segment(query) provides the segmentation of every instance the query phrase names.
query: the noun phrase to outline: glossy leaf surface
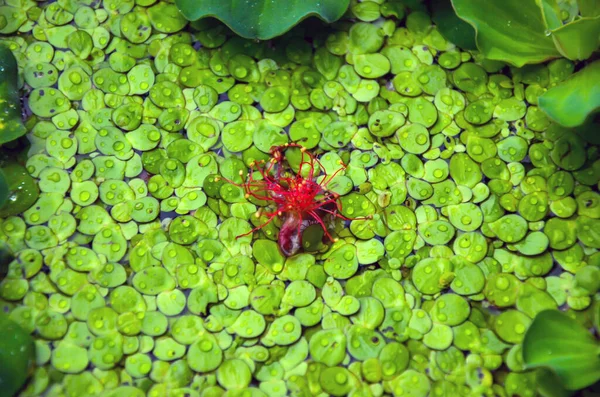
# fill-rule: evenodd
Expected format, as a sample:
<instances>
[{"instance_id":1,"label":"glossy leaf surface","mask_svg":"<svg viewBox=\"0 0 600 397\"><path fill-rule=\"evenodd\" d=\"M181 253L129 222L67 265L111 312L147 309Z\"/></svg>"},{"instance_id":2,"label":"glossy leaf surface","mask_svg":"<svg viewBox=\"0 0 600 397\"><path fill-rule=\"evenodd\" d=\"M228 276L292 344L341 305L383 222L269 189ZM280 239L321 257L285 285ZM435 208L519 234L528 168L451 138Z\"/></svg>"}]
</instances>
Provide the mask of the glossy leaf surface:
<instances>
[{"instance_id":1,"label":"glossy leaf surface","mask_svg":"<svg viewBox=\"0 0 600 397\"><path fill-rule=\"evenodd\" d=\"M600 16L585 16L589 13L584 9L583 17L575 19L571 18L567 19L563 25L563 14L556 0L538 0L539 7L542 12L542 16L545 26L545 34L552 37L558 51L565 57L572 60L584 60L590 57L593 52L597 49L600 42Z\"/></svg>"},{"instance_id":2,"label":"glossy leaf surface","mask_svg":"<svg viewBox=\"0 0 600 397\"><path fill-rule=\"evenodd\" d=\"M538 314L530 326L523 341L523 355L525 364L529 368L547 367L553 370L567 389L574 390L581 389L594 383L600 379L600 345L588 331L576 321L560 311L548 310Z\"/></svg>"},{"instance_id":3,"label":"glossy leaf surface","mask_svg":"<svg viewBox=\"0 0 600 397\"><path fill-rule=\"evenodd\" d=\"M596 61L573 75L568 79L549 90L539 97L539 106L553 120L566 127L574 127L583 124L587 117L594 112L600 107L600 61Z\"/></svg>"},{"instance_id":4,"label":"glossy leaf surface","mask_svg":"<svg viewBox=\"0 0 600 397\"><path fill-rule=\"evenodd\" d=\"M35 181L23 166L16 163L7 163L1 170L5 179L3 185L0 181L0 190L6 186L9 190L2 195L7 197L3 203L4 205L0 207L0 217L5 217L19 214L23 212L33 205L39 196L39 190Z\"/></svg>"},{"instance_id":5,"label":"glossy leaf surface","mask_svg":"<svg viewBox=\"0 0 600 397\"><path fill-rule=\"evenodd\" d=\"M545 26L540 9L534 0L479 1L475 0L453 0L452 3L458 16L473 26L477 33L476 39L479 50L489 59L504 61L520 67L526 64L539 63L560 56L551 37L545 34Z\"/></svg>"},{"instance_id":6,"label":"glossy leaf surface","mask_svg":"<svg viewBox=\"0 0 600 397\"><path fill-rule=\"evenodd\" d=\"M588 18L584 17L562 26L551 32L552 36L557 48L563 56L572 60L584 60L590 57L598 47L600 40L600 17Z\"/></svg>"},{"instance_id":7,"label":"glossy leaf surface","mask_svg":"<svg viewBox=\"0 0 600 397\"><path fill-rule=\"evenodd\" d=\"M284 1L256 0L177 0L176 3L180 10L187 19L194 21L206 17L215 17L223 22L241 37L265 40L281 35L302 20L311 16L316 16L327 22L332 22L340 18L349 6L349 0L294 0Z\"/></svg>"},{"instance_id":8,"label":"glossy leaf surface","mask_svg":"<svg viewBox=\"0 0 600 397\"><path fill-rule=\"evenodd\" d=\"M0 46L0 145L15 140L27 133L21 117L20 97L17 86L18 74L17 64L11 50L3 46Z\"/></svg>"}]
</instances>

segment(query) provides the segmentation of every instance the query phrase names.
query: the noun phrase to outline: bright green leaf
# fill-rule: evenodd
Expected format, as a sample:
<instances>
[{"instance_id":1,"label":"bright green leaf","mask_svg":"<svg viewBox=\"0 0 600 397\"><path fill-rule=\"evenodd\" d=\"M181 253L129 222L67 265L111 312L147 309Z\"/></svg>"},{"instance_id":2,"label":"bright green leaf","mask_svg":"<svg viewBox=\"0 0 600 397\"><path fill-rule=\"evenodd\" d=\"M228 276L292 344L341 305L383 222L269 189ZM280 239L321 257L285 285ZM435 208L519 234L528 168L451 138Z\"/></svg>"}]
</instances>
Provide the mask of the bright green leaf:
<instances>
[{"instance_id":1,"label":"bright green leaf","mask_svg":"<svg viewBox=\"0 0 600 397\"><path fill-rule=\"evenodd\" d=\"M281 254L277 245L274 241L262 239L256 241L253 246L253 250L255 258L261 265L265 266L270 269L274 273L278 273L282 271L285 260L282 254Z\"/></svg>"},{"instance_id":2,"label":"bright green leaf","mask_svg":"<svg viewBox=\"0 0 600 397\"><path fill-rule=\"evenodd\" d=\"M269 0L176 0L176 4L187 19L193 21L206 17L215 17L223 22L238 34L246 38L266 40L281 35L302 20L310 16L316 16L327 22L332 22L340 18L348 8L349 0L291 0L274 2Z\"/></svg>"},{"instance_id":3,"label":"bright green leaf","mask_svg":"<svg viewBox=\"0 0 600 397\"><path fill-rule=\"evenodd\" d=\"M561 10L556 0L537 0L539 6L541 10L545 28L546 35L551 35L558 51L565 57L572 60L584 60L590 57L593 52L597 49L600 42L600 17L584 17L569 22L563 25L561 14Z\"/></svg>"},{"instance_id":4,"label":"bright green leaf","mask_svg":"<svg viewBox=\"0 0 600 397\"><path fill-rule=\"evenodd\" d=\"M546 35L548 30L552 30L561 27L563 24L560 15L561 11L556 1L557 0L536 0L540 9L542 13L542 17L544 24L546 28Z\"/></svg>"},{"instance_id":5,"label":"bright green leaf","mask_svg":"<svg viewBox=\"0 0 600 397\"><path fill-rule=\"evenodd\" d=\"M574 127L583 124L587 117L594 112L600 107L600 61L596 61L573 75L568 79L549 90L538 98L539 106L549 117L565 127Z\"/></svg>"},{"instance_id":6,"label":"bright green leaf","mask_svg":"<svg viewBox=\"0 0 600 397\"><path fill-rule=\"evenodd\" d=\"M584 60L590 57L600 44L600 16L592 18L580 18L557 29L553 30L551 34L557 48L561 53L565 57L572 60Z\"/></svg>"},{"instance_id":7,"label":"bright green leaf","mask_svg":"<svg viewBox=\"0 0 600 397\"><path fill-rule=\"evenodd\" d=\"M451 0L457 15L474 27L477 33L476 39L478 48L488 59L504 61L520 67L526 64L538 63L560 56L551 37L545 35L545 27L540 9L536 4L535 0L507 0L501 1Z\"/></svg>"},{"instance_id":8,"label":"bright green leaf","mask_svg":"<svg viewBox=\"0 0 600 397\"><path fill-rule=\"evenodd\" d=\"M547 367L553 370L568 390L576 390L586 387L600 380L600 345L584 327L564 313L554 310L548 310L539 313L531 324L525 336L523 343L523 355L525 364L529 368Z\"/></svg>"}]
</instances>

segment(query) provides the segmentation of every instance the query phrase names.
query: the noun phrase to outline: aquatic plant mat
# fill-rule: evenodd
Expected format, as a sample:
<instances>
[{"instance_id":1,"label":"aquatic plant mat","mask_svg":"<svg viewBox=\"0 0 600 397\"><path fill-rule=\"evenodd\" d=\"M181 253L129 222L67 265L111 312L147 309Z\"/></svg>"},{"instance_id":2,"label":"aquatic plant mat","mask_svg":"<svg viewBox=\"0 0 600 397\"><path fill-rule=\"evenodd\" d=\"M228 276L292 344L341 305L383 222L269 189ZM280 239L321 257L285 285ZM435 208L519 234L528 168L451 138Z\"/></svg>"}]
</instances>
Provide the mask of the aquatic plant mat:
<instances>
[{"instance_id":1,"label":"aquatic plant mat","mask_svg":"<svg viewBox=\"0 0 600 397\"><path fill-rule=\"evenodd\" d=\"M216 20L202 20L190 26L171 2L148 0L61 1L56 2L6 1L0 8L2 39L18 60L29 142L25 165L40 193L27 211L0 219L0 237L16 255L0 285L0 309L35 338L36 358L32 376L20 396L336 396L533 396L537 394L536 372L524 368L521 341L537 312L559 307L590 329L600 257L599 134L576 133L552 123L538 107L538 96L582 67L564 58L518 69L463 51L444 39L425 12L410 12L396 2L366 1L350 8L349 17L331 25L307 20L278 39L262 42L241 39ZM303 227L302 247L296 255L285 257L276 241L283 216L250 234L239 237L266 222L270 204L247 195L242 187L250 168L272 159L272 146L282 146L279 168L297 174L304 149L323 165L313 168L321 175L335 175L323 188L340 196L338 212L353 222L325 214L324 221L335 242L326 239L319 225ZM304 147L283 147L292 141Z\"/></svg>"}]
</instances>

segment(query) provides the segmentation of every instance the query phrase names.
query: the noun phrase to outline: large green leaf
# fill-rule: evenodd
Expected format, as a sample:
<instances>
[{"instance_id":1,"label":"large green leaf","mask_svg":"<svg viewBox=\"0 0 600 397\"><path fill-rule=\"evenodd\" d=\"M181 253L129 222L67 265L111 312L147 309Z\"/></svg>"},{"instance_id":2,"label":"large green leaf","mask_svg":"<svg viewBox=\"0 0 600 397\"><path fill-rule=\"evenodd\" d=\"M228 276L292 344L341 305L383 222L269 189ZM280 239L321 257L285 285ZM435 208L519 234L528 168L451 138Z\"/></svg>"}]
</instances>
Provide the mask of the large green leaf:
<instances>
[{"instance_id":1,"label":"large green leaf","mask_svg":"<svg viewBox=\"0 0 600 397\"><path fill-rule=\"evenodd\" d=\"M546 31L545 32L547 35L549 30L556 29L563 25L560 15L561 11L556 0L536 0L537 3L542 13L542 17Z\"/></svg>"},{"instance_id":2,"label":"large green leaf","mask_svg":"<svg viewBox=\"0 0 600 397\"><path fill-rule=\"evenodd\" d=\"M570 397L576 392L572 391L566 390L564 386L560 381L556 374L547 368L541 367L535 371L536 376L537 390L540 395L544 397Z\"/></svg>"},{"instance_id":3,"label":"large green leaf","mask_svg":"<svg viewBox=\"0 0 600 397\"><path fill-rule=\"evenodd\" d=\"M600 16L592 18L585 17L578 19L552 31L551 35L560 53L567 58L573 60L584 60L590 57L593 52L597 50L600 43Z\"/></svg>"},{"instance_id":4,"label":"large green leaf","mask_svg":"<svg viewBox=\"0 0 600 397\"><path fill-rule=\"evenodd\" d=\"M595 17L600 15L600 0L577 0L581 16L586 17Z\"/></svg>"},{"instance_id":5,"label":"large green leaf","mask_svg":"<svg viewBox=\"0 0 600 397\"><path fill-rule=\"evenodd\" d=\"M520 67L526 64L538 63L561 56L550 37L545 34L545 26L540 9L534 0L451 0L457 15L475 28L477 45L479 49L488 59L504 61Z\"/></svg>"},{"instance_id":6,"label":"large green leaf","mask_svg":"<svg viewBox=\"0 0 600 397\"><path fill-rule=\"evenodd\" d=\"M583 124L589 115L600 108L600 61L595 61L556 86L550 89L538 98L539 107L553 120L566 127L575 127Z\"/></svg>"},{"instance_id":7,"label":"large green leaf","mask_svg":"<svg viewBox=\"0 0 600 397\"><path fill-rule=\"evenodd\" d=\"M597 333L600 332L600 298L597 297L594 301L592 305L592 320Z\"/></svg>"},{"instance_id":8,"label":"large green leaf","mask_svg":"<svg viewBox=\"0 0 600 397\"><path fill-rule=\"evenodd\" d=\"M463 49L474 50L476 49L475 34L473 27L458 17L453 8L450 0L433 0L431 3L432 18L442 35L447 39L458 46Z\"/></svg>"},{"instance_id":9,"label":"large green leaf","mask_svg":"<svg viewBox=\"0 0 600 397\"><path fill-rule=\"evenodd\" d=\"M22 136L26 133L26 129L23 123L21 113L20 98L17 84L18 80L18 70L17 63L13 55L11 50L0 44L0 145L14 140Z\"/></svg>"},{"instance_id":10,"label":"large green leaf","mask_svg":"<svg viewBox=\"0 0 600 397\"><path fill-rule=\"evenodd\" d=\"M349 0L176 0L176 4L186 19L193 21L206 17L215 17L223 22L241 37L264 40L279 36L304 19L310 16L316 16L327 22L332 22L340 18L349 7Z\"/></svg>"},{"instance_id":11,"label":"large green leaf","mask_svg":"<svg viewBox=\"0 0 600 397\"><path fill-rule=\"evenodd\" d=\"M15 395L23 385L29 374L29 366L34 357L34 342L32 337L14 322L8 318L6 314L0 312L0 344L0 396L5 396L9 397Z\"/></svg>"},{"instance_id":12,"label":"large green leaf","mask_svg":"<svg viewBox=\"0 0 600 397\"><path fill-rule=\"evenodd\" d=\"M584 17L575 19L563 25L561 17L561 11L556 0L537 0L539 6L542 12L542 15L547 34L551 36L555 44L558 51L565 57L572 60L584 60L590 57L593 52L597 49L600 43L600 16Z\"/></svg>"},{"instance_id":13,"label":"large green leaf","mask_svg":"<svg viewBox=\"0 0 600 397\"><path fill-rule=\"evenodd\" d=\"M554 371L564 386L570 390L578 390L588 386L600 380L600 345L588 330L567 315L557 310L547 310L538 314L529 327L523 342L523 357L527 368L536 368L545 367Z\"/></svg>"}]
</instances>

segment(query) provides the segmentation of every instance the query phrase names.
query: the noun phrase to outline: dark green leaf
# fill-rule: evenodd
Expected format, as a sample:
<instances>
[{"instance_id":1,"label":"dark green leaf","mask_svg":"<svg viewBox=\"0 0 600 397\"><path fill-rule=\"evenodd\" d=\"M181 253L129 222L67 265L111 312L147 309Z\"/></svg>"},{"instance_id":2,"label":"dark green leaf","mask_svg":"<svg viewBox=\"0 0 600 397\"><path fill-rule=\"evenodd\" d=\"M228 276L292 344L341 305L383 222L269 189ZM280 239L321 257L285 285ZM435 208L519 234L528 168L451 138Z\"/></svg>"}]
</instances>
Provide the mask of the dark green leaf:
<instances>
[{"instance_id":1,"label":"dark green leaf","mask_svg":"<svg viewBox=\"0 0 600 397\"><path fill-rule=\"evenodd\" d=\"M553 120L566 127L574 127L583 124L589 115L596 111L600 106L600 61L595 61L556 86L552 88L539 97L539 106Z\"/></svg>"},{"instance_id":2,"label":"dark green leaf","mask_svg":"<svg viewBox=\"0 0 600 397\"><path fill-rule=\"evenodd\" d=\"M7 163L2 169L8 189L8 198L2 207L0 207L0 217L4 218L13 215L19 214L23 212L33 205L39 196L39 190L36 181L30 175L24 167L16 163Z\"/></svg>"},{"instance_id":3,"label":"dark green leaf","mask_svg":"<svg viewBox=\"0 0 600 397\"><path fill-rule=\"evenodd\" d=\"M7 200L9 196L9 189L7 181L3 171L0 168L0 208L2 207Z\"/></svg>"},{"instance_id":4,"label":"dark green leaf","mask_svg":"<svg viewBox=\"0 0 600 397\"><path fill-rule=\"evenodd\" d=\"M600 146L600 134L597 132L600 131L600 120L595 120L598 118L590 117L583 124L573 129L572 131L580 136L587 142L591 144Z\"/></svg>"},{"instance_id":5,"label":"dark green leaf","mask_svg":"<svg viewBox=\"0 0 600 397\"><path fill-rule=\"evenodd\" d=\"M20 97L17 85L18 77L18 70L16 61L11 50L0 44L0 145L14 140L22 136L26 133L26 129L23 123L21 114Z\"/></svg>"},{"instance_id":6,"label":"dark green leaf","mask_svg":"<svg viewBox=\"0 0 600 397\"><path fill-rule=\"evenodd\" d=\"M0 340L0 396L13 396L23 385L28 376L30 362L34 357L34 345L33 338L14 322L8 318L6 314L0 313Z\"/></svg>"},{"instance_id":7,"label":"dark green leaf","mask_svg":"<svg viewBox=\"0 0 600 397\"><path fill-rule=\"evenodd\" d=\"M316 16L327 22L332 22L340 18L348 8L349 0L290 0L284 1L256 0L176 0L176 4L187 19L193 21L206 17L215 17L223 22L239 35L246 38L266 40L281 35L302 20L310 16Z\"/></svg>"},{"instance_id":8,"label":"dark green leaf","mask_svg":"<svg viewBox=\"0 0 600 397\"><path fill-rule=\"evenodd\" d=\"M406 7L413 12L427 12L427 8L423 1L421 0L395 0L389 1L387 1L391 3L395 2L399 2L403 4Z\"/></svg>"},{"instance_id":9,"label":"dark green leaf","mask_svg":"<svg viewBox=\"0 0 600 397\"><path fill-rule=\"evenodd\" d=\"M467 0L451 0L457 15L474 27L477 33L476 40L478 48L488 59L504 61L520 67L526 64L538 63L560 56L551 37L546 36L544 23L540 9L534 0L515 0L493 1Z\"/></svg>"},{"instance_id":10,"label":"dark green leaf","mask_svg":"<svg viewBox=\"0 0 600 397\"><path fill-rule=\"evenodd\" d=\"M0 242L0 280L2 280L8 273L10 263L14 260L14 256L10 248L6 242Z\"/></svg>"},{"instance_id":11,"label":"dark green leaf","mask_svg":"<svg viewBox=\"0 0 600 397\"><path fill-rule=\"evenodd\" d=\"M566 390L554 372L545 368L540 368L536 370L536 379L538 388L538 392L544 397L568 397L572 396L575 392Z\"/></svg>"},{"instance_id":12,"label":"dark green leaf","mask_svg":"<svg viewBox=\"0 0 600 397\"><path fill-rule=\"evenodd\" d=\"M320 225L316 224L307 227L303 232L302 237L302 245L305 250L310 252L315 251L322 247L322 241L324 233Z\"/></svg>"},{"instance_id":13,"label":"dark green leaf","mask_svg":"<svg viewBox=\"0 0 600 397\"><path fill-rule=\"evenodd\" d=\"M527 368L536 368L545 367L554 371L564 386L569 390L578 390L594 383L600 379L600 345L591 334L584 327L564 313L554 310L547 310L538 314L530 325L523 342L523 357Z\"/></svg>"},{"instance_id":14,"label":"dark green leaf","mask_svg":"<svg viewBox=\"0 0 600 397\"><path fill-rule=\"evenodd\" d=\"M450 0L434 0L431 2L432 14L432 18L442 35L447 39L458 46L463 49L472 50L476 50L475 33L473 27L458 17L453 8Z\"/></svg>"}]
</instances>

